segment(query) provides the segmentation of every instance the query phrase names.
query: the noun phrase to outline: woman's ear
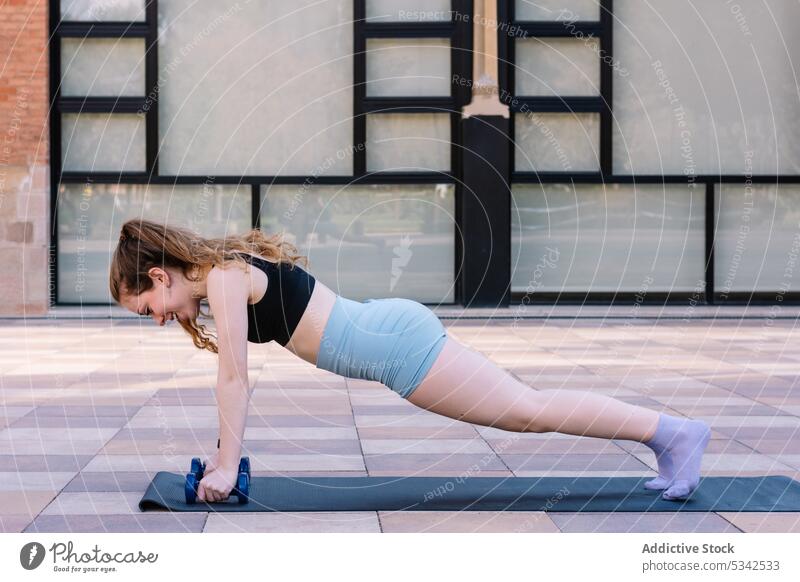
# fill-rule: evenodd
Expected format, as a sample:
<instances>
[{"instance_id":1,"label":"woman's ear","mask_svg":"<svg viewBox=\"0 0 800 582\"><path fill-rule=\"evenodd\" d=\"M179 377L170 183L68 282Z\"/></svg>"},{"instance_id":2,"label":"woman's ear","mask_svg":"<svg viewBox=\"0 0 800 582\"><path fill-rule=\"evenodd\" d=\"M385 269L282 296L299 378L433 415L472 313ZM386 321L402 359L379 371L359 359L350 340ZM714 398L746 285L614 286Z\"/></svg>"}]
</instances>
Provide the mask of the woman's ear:
<instances>
[{"instance_id":1,"label":"woman's ear","mask_svg":"<svg viewBox=\"0 0 800 582\"><path fill-rule=\"evenodd\" d=\"M152 267L148 272L148 274L154 282L160 282L165 285L169 287L170 281L170 277L168 273L164 270L158 267Z\"/></svg>"}]
</instances>

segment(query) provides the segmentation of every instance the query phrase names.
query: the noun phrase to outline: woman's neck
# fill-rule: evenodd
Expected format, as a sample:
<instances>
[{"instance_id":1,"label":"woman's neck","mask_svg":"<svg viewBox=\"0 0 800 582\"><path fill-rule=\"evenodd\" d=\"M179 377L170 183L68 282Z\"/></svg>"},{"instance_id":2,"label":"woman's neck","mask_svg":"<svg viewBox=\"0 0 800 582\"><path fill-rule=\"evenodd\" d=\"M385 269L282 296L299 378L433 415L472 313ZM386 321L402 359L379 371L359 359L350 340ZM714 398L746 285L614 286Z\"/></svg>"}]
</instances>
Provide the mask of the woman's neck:
<instances>
[{"instance_id":1,"label":"woman's neck","mask_svg":"<svg viewBox=\"0 0 800 582\"><path fill-rule=\"evenodd\" d=\"M196 266L193 270L193 279L190 283L193 298L200 299L207 299L207 277L214 265L208 265Z\"/></svg>"}]
</instances>

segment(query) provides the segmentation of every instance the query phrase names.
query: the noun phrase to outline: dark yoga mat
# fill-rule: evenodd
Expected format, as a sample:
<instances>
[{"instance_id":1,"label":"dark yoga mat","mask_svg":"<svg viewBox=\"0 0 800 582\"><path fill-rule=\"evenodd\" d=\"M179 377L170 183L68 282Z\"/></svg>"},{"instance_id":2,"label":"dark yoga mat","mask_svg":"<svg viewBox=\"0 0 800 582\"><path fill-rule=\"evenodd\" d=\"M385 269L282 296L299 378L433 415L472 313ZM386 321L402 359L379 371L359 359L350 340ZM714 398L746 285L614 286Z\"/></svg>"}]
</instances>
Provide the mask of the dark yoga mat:
<instances>
[{"instance_id":1,"label":"dark yoga mat","mask_svg":"<svg viewBox=\"0 0 800 582\"><path fill-rule=\"evenodd\" d=\"M446 510L600 512L696 511L800 512L800 483L784 476L746 477L704 477L689 499L682 501L661 500L661 492L644 489L643 483L652 477L540 477L252 477L249 503L240 505L234 496L224 502L185 504L184 475L159 471L139 503L140 510L167 509L174 511L231 512L267 512L411 510Z\"/></svg>"}]
</instances>

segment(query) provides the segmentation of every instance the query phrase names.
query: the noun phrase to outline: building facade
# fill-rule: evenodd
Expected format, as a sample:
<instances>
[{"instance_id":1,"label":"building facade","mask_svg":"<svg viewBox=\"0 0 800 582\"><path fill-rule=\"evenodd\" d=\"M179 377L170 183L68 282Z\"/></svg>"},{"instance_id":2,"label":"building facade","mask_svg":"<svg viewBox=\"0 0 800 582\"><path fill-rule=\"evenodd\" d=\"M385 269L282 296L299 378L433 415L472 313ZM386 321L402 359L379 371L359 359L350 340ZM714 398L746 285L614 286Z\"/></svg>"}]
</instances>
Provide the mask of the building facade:
<instances>
[{"instance_id":1,"label":"building facade","mask_svg":"<svg viewBox=\"0 0 800 582\"><path fill-rule=\"evenodd\" d=\"M312 273L336 292L354 299L402 295L425 303L497 306L543 302L711 303L796 301L795 263L800 249L800 40L792 28L800 19L800 4L791 0L739 4L726 0L506 0L343 0L282 2L247 0L53 0L8 2L0 10L5 67L0 78L0 117L5 135L0 167L0 252L10 273L1 284L4 313L42 314L55 305L103 305L111 302L107 287L108 262L123 221L140 216L186 227L206 236L227 236L255 227L282 233L309 257Z\"/></svg>"}]
</instances>

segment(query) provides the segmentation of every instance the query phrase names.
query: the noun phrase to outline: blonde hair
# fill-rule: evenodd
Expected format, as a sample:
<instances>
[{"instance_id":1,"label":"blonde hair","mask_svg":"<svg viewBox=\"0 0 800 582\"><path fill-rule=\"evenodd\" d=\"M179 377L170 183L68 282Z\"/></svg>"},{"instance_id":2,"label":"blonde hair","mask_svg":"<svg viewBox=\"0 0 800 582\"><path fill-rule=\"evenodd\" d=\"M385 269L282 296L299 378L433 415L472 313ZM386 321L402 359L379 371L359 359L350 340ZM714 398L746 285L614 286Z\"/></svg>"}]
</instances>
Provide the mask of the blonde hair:
<instances>
[{"instance_id":1,"label":"blonde hair","mask_svg":"<svg viewBox=\"0 0 800 582\"><path fill-rule=\"evenodd\" d=\"M282 234L268 236L258 229L253 229L245 234L228 238L205 238L186 229L142 219L131 219L124 223L121 229L119 242L112 256L109 277L109 287L113 299L120 304L122 294L136 296L154 287L148 272L153 267L178 269L189 281L198 281L188 274L201 266L212 264L225 268L228 263L240 264L243 268L248 264L238 253L253 253L273 261L290 263L293 269L298 262L308 266L307 256L299 255L295 246L283 240ZM191 337L196 347L218 353L215 336L193 318L179 323Z\"/></svg>"}]
</instances>

